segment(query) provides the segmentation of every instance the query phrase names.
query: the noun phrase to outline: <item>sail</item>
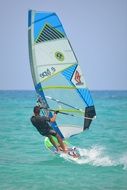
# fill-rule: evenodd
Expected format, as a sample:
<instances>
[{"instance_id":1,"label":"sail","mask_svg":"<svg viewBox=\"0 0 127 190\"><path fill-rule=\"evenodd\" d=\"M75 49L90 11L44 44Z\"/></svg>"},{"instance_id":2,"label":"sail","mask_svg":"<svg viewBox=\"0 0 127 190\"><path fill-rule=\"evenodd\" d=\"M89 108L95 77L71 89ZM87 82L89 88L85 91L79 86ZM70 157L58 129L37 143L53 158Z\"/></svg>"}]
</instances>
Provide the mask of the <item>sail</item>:
<instances>
[{"instance_id":1,"label":"sail","mask_svg":"<svg viewBox=\"0 0 127 190\"><path fill-rule=\"evenodd\" d=\"M57 122L53 123L53 127L63 138L71 136L79 133L86 129L90 126L92 120L96 115L93 101L90 92L87 87L84 78L82 71L75 54L67 37L63 27L56 13L46 12L38 12L30 10L28 14L28 34L29 52L31 71L34 84L37 93L42 99L45 109L49 110L49 114L52 116L51 110L59 110L60 112L57 118ZM48 112L44 112L45 114Z\"/></svg>"}]
</instances>

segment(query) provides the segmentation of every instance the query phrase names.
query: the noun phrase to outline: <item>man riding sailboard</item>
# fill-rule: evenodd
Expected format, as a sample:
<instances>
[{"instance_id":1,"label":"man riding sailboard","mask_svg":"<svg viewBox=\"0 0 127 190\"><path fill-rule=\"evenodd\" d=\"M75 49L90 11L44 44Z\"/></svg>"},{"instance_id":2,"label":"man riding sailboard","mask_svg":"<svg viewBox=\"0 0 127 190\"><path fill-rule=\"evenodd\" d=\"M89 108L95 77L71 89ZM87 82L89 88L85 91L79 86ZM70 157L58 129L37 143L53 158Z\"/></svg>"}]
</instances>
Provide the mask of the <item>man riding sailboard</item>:
<instances>
[{"instance_id":1,"label":"man riding sailboard","mask_svg":"<svg viewBox=\"0 0 127 190\"><path fill-rule=\"evenodd\" d=\"M52 122L51 123L55 122L58 111L55 111L53 116L52 118L44 116L41 116L40 113L40 106L35 106L33 111L34 113L35 114L31 117L31 121L33 125L34 125L41 135L48 137L50 141L56 149L57 151L61 151L62 150L65 154L67 151L67 150L64 144L62 139L56 131L52 129L51 125L48 123ZM60 147L57 145L52 136L55 136L57 139L59 143Z\"/></svg>"},{"instance_id":2,"label":"man riding sailboard","mask_svg":"<svg viewBox=\"0 0 127 190\"><path fill-rule=\"evenodd\" d=\"M59 17L53 12L41 12L37 11L29 10L28 15L28 34L29 52L30 64L31 72L35 88L37 95L41 97L44 102L45 106L43 104L44 116L40 116L40 107L34 106L34 114L31 119L32 124L34 125L41 135L46 136L45 140L46 139L50 140L46 142L51 142L51 146L47 146L48 143L44 146L50 150L52 150L49 148L53 145L58 152L63 152L68 154L68 152L70 145L64 145L66 144L64 140L69 138L80 133L89 128L92 122L96 115L94 104L91 94L87 86L84 78L83 73L76 56L68 39ZM48 109L49 113L45 113L45 109ZM56 110L59 110L59 118L57 114ZM57 117L57 122L55 121Z\"/></svg>"}]
</instances>

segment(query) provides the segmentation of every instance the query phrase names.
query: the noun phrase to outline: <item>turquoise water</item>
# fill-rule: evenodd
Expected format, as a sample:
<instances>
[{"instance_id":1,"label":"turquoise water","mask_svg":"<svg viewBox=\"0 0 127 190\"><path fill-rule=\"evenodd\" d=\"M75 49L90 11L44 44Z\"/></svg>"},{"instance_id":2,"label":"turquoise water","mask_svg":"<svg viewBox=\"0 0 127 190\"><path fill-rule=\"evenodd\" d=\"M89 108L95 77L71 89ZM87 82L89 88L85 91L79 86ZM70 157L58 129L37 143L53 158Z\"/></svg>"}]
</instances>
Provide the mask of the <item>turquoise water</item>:
<instances>
[{"instance_id":1,"label":"turquoise water","mask_svg":"<svg viewBox=\"0 0 127 190\"><path fill-rule=\"evenodd\" d=\"M0 91L0 166L0 190L48 190L50 189L65 190L126 190L127 188L127 91L97 91L92 92L93 98L96 106L97 118L92 124L90 129L81 134L71 138L70 142L74 145L78 146L82 155L83 155L82 159L75 161L69 161L69 160L51 155L44 147L43 143L43 139L31 124L29 119L32 114L32 108L36 100L36 94L32 91Z\"/></svg>"}]
</instances>

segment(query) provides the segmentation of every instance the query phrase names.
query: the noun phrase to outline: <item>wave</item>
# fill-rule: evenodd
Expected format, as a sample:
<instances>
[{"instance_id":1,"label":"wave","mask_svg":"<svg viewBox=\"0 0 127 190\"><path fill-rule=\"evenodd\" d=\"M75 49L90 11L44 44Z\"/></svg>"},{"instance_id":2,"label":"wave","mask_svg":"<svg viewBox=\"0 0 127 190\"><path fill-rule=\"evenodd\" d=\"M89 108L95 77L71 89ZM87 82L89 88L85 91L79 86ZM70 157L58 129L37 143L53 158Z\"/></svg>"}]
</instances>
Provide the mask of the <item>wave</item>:
<instances>
[{"instance_id":1,"label":"wave","mask_svg":"<svg viewBox=\"0 0 127 190\"><path fill-rule=\"evenodd\" d=\"M85 148L81 149L83 148L78 148L79 154L80 154L80 158L73 158L67 155L63 154L60 156L62 157L66 160L76 162L78 164L87 164L95 166L101 166L105 167L116 166L120 166L120 165L124 168L122 169L127 169L127 153L125 153L119 157L115 158L112 157L106 153L106 148L102 146L99 146L95 145L87 149Z\"/></svg>"}]
</instances>

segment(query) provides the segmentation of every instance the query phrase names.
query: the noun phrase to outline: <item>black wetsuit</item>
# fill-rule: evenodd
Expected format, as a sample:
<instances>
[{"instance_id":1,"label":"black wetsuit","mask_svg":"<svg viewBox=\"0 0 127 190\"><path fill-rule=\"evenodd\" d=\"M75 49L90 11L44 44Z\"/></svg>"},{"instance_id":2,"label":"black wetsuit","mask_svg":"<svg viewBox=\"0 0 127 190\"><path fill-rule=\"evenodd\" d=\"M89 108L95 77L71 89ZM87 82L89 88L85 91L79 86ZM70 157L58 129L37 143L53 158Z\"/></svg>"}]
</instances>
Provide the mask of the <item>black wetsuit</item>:
<instances>
[{"instance_id":1,"label":"black wetsuit","mask_svg":"<svg viewBox=\"0 0 127 190\"><path fill-rule=\"evenodd\" d=\"M41 135L46 136L51 135L56 136L57 133L55 132L49 124L48 122L50 122L50 118L45 116L41 116L39 115L37 116L32 116L31 119L32 124L34 125Z\"/></svg>"}]
</instances>

